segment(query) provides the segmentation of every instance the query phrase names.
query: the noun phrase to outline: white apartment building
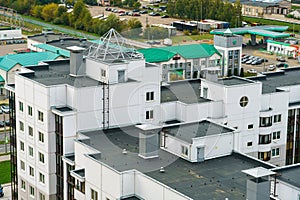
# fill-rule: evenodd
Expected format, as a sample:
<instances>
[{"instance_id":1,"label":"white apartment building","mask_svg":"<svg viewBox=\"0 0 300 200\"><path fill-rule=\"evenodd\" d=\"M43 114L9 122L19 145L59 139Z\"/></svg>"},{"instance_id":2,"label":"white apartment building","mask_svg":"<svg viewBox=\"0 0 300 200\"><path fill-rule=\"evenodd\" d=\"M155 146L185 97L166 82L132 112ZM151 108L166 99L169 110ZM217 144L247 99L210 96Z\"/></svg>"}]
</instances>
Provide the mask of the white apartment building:
<instances>
[{"instance_id":1,"label":"white apartment building","mask_svg":"<svg viewBox=\"0 0 300 200\"><path fill-rule=\"evenodd\" d=\"M11 118L14 123L11 133L13 167L17 168L13 182L19 181L17 185L13 184L18 199L158 199L184 199L216 198L242 199L246 194L244 188L247 177L240 172L249 168L262 166L267 169L300 162L299 155L299 131L300 93L299 68L295 68L263 75L250 79L235 77L218 79L215 71L206 70L205 79L199 79L162 84L160 67L146 62L142 55L132 48L123 47L124 39L112 29L102 39L104 43L91 45L84 57L83 48L70 46L70 60L49 61L36 66L26 67L27 71L16 75L14 84L6 87L10 92ZM220 163L224 164L224 173L233 173L223 179L215 174L220 167ZM200 186L205 191L212 181L219 186L210 188L214 192L199 192ZM204 166L208 160L214 170L209 173ZM234 161L242 163L233 171ZM209 175L202 181L201 176ZM269 165L259 160L268 161ZM196 186L190 183L197 181ZM180 168L186 169L183 173Z\"/></svg>"}]
</instances>

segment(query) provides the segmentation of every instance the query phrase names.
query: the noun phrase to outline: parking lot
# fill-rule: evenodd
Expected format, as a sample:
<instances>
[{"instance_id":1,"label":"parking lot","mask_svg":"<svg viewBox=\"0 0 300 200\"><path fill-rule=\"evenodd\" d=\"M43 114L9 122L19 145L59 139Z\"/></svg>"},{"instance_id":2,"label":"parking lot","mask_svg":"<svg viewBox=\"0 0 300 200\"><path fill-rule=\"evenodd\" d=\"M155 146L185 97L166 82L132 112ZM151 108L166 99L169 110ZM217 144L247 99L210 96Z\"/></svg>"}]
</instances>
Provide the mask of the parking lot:
<instances>
[{"instance_id":1,"label":"parking lot","mask_svg":"<svg viewBox=\"0 0 300 200\"><path fill-rule=\"evenodd\" d=\"M279 68L283 68L283 66L279 67L276 67L276 64L280 62L276 58L282 57L285 61L284 63L288 65L288 67L297 66L299 66L299 63L297 59L287 59L289 58L283 56L279 56L275 54L271 55L263 51L260 50L262 49L266 49L266 45L261 45L251 46L247 45L249 46L244 47L242 51L242 53L248 55L258 57L263 60L267 60L267 62L263 62L260 64L255 64L257 65L252 64L248 64L242 63L242 67L244 68L244 72L246 72L249 70L256 70L257 72L270 71L275 71ZM274 70L270 70L270 65L272 65L276 68Z\"/></svg>"}]
</instances>

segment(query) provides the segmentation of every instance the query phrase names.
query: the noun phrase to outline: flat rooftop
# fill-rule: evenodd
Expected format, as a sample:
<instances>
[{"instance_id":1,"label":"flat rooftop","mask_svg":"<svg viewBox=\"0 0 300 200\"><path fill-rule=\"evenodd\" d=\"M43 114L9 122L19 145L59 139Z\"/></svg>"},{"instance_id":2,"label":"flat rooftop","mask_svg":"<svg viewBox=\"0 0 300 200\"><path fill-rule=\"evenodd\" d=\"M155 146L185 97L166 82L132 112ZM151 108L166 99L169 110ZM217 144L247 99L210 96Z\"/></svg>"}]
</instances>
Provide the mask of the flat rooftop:
<instances>
[{"instance_id":1,"label":"flat rooftop","mask_svg":"<svg viewBox=\"0 0 300 200\"><path fill-rule=\"evenodd\" d=\"M300 188L300 165L298 164L296 165L290 166L277 169L272 170L272 171L277 172L279 176L277 176L278 179L290 184L299 188Z\"/></svg>"},{"instance_id":2,"label":"flat rooftop","mask_svg":"<svg viewBox=\"0 0 300 200\"><path fill-rule=\"evenodd\" d=\"M282 71L269 73L265 73L265 76L261 76L257 77L249 78L248 79L262 82L262 93L264 94L269 93L273 93L278 91L277 88L282 87L284 87L294 85L299 85L300 83L300 67L290 67L292 68L287 68Z\"/></svg>"},{"instance_id":3,"label":"flat rooftop","mask_svg":"<svg viewBox=\"0 0 300 200\"><path fill-rule=\"evenodd\" d=\"M161 103L176 101L179 101L188 104L198 103L205 102L209 102L210 100L200 97L200 83L201 83L200 79L195 79L197 80L190 80L180 81L168 83L168 85L166 86L161 86Z\"/></svg>"},{"instance_id":4,"label":"flat rooftop","mask_svg":"<svg viewBox=\"0 0 300 200\"><path fill-rule=\"evenodd\" d=\"M74 77L69 75L70 73L69 60L58 60L54 61L44 62L48 64L49 65L41 65L26 67L27 68L32 70L35 72L29 73L21 73L21 75L47 86L65 84L79 88L81 87L85 87L96 86L102 84L97 81L86 76L80 77Z\"/></svg>"},{"instance_id":5,"label":"flat rooftop","mask_svg":"<svg viewBox=\"0 0 300 200\"><path fill-rule=\"evenodd\" d=\"M182 124L172 126L164 127L163 130L167 131L167 133L176 137L189 143L191 143L192 139L194 138L207 136L211 135L215 135L232 132L233 130L217 124L205 120L203 121L194 123Z\"/></svg>"},{"instance_id":6,"label":"flat rooftop","mask_svg":"<svg viewBox=\"0 0 300 200\"><path fill-rule=\"evenodd\" d=\"M234 153L232 155L209 160L199 163L191 163L187 161L162 150L158 150L159 158L145 159L138 156L139 144L138 138L139 130L131 125L130 127L110 129L111 130L98 130L86 132L82 132L82 134L89 137L89 140L82 140L80 141L100 151L102 156L97 159L120 172L135 169L180 192L196 200L203 199L223 199L228 198L231 200L236 200L245 199L246 195L246 181L248 177L240 171L261 166L270 170L271 166L256 160ZM165 173L160 172L160 167L164 167ZM123 148L127 150L126 156L122 152Z\"/></svg>"},{"instance_id":7,"label":"flat rooftop","mask_svg":"<svg viewBox=\"0 0 300 200\"><path fill-rule=\"evenodd\" d=\"M231 86L245 84L254 83L254 82L250 80L244 79L237 77L233 76L229 78L218 79L218 83L221 84L228 86Z\"/></svg>"}]
</instances>

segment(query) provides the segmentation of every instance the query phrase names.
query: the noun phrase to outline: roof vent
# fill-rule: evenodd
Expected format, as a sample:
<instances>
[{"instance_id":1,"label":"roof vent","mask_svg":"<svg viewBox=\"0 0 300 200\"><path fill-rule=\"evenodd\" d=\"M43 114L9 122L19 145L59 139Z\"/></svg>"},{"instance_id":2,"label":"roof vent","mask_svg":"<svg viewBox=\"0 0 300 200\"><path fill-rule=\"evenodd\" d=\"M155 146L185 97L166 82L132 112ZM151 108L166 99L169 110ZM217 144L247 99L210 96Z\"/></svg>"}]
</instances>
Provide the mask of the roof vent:
<instances>
[{"instance_id":1,"label":"roof vent","mask_svg":"<svg viewBox=\"0 0 300 200\"><path fill-rule=\"evenodd\" d=\"M165 173L165 171L164 167L161 167L160 169L160 173Z\"/></svg>"},{"instance_id":2,"label":"roof vent","mask_svg":"<svg viewBox=\"0 0 300 200\"><path fill-rule=\"evenodd\" d=\"M122 152L125 156L127 154L127 150L125 149L124 148Z\"/></svg>"},{"instance_id":3,"label":"roof vent","mask_svg":"<svg viewBox=\"0 0 300 200\"><path fill-rule=\"evenodd\" d=\"M64 40L62 38L60 41L61 46L62 45L64 45Z\"/></svg>"}]
</instances>

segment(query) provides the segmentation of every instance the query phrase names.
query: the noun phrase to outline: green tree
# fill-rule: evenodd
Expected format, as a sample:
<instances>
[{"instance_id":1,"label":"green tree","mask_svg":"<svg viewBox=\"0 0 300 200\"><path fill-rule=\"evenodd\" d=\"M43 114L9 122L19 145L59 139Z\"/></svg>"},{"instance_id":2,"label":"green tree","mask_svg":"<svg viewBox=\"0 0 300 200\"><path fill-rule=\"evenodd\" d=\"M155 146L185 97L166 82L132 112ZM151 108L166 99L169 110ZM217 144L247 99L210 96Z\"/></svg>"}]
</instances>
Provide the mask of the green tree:
<instances>
[{"instance_id":1,"label":"green tree","mask_svg":"<svg viewBox=\"0 0 300 200\"><path fill-rule=\"evenodd\" d=\"M127 24L129 28L129 33L130 37L135 38L139 36L142 32L142 23L136 18L131 18L128 22Z\"/></svg>"},{"instance_id":2,"label":"green tree","mask_svg":"<svg viewBox=\"0 0 300 200\"><path fill-rule=\"evenodd\" d=\"M50 3L52 4L48 4L43 8L42 13L42 18L47 22L49 22L53 20L54 18L54 13L58 7L58 5L54 3Z\"/></svg>"},{"instance_id":3,"label":"green tree","mask_svg":"<svg viewBox=\"0 0 300 200\"><path fill-rule=\"evenodd\" d=\"M44 7L43 5L38 5L34 6L31 10L31 15L34 17L38 18L42 18L42 11Z\"/></svg>"}]
</instances>

